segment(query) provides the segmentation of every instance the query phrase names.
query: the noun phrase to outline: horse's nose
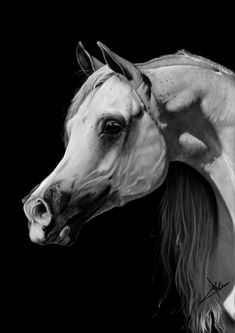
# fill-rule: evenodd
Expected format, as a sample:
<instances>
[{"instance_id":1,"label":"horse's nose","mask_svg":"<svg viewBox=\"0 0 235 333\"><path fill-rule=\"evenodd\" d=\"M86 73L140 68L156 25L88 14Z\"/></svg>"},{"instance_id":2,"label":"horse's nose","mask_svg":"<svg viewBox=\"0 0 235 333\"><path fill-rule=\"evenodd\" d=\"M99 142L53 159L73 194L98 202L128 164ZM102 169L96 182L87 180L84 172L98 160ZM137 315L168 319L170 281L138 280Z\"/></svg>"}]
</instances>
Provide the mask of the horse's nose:
<instances>
[{"instance_id":1,"label":"horse's nose","mask_svg":"<svg viewBox=\"0 0 235 333\"><path fill-rule=\"evenodd\" d=\"M40 223L38 224L42 224L48 225L51 219L52 215L51 211L47 203L47 202L40 198L39 198L32 202L32 204L31 215L34 221Z\"/></svg>"},{"instance_id":2,"label":"horse's nose","mask_svg":"<svg viewBox=\"0 0 235 333\"><path fill-rule=\"evenodd\" d=\"M39 223L42 226L48 226L53 216L55 217L63 211L71 197L71 193L66 192L60 189L59 184L53 184L47 188L42 196L38 197L32 197L27 200L24 205L24 209L25 213L30 221Z\"/></svg>"},{"instance_id":3,"label":"horse's nose","mask_svg":"<svg viewBox=\"0 0 235 333\"><path fill-rule=\"evenodd\" d=\"M30 239L34 242L41 244L47 244L48 238L53 229L57 227L55 224L59 215L67 206L67 204L71 197L71 193L66 192L62 190L61 186L55 184L48 187L44 192L44 193L38 196L34 196L34 192L30 197L25 199L23 208L26 215L29 221L29 229Z\"/></svg>"},{"instance_id":4,"label":"horse's nose","mask_svg":"<svg viewBox=\"0 0 235 333\"><path fill-rule=\"evenodd\" d=\"M30 226L33 226L36 232L32 237L33 240L41 239L42 237L42 229L41 231L39 230L49 225L52 219L52 214L50 209L46 201L41 198L37 198L33 197L27 200L23 206L25 214L30 222Z\"/></svg>"}]
</instances>

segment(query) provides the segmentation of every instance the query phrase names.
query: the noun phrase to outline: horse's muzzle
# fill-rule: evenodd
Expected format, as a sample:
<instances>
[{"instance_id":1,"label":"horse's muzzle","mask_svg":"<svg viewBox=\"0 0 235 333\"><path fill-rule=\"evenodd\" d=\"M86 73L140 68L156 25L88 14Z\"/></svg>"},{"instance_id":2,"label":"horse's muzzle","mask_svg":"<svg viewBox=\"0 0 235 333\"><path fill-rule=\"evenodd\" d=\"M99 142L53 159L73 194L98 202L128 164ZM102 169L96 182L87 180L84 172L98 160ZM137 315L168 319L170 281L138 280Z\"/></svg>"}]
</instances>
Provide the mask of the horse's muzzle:
<instances>
[{"instance_id":1,"label":"horse's muzzle","mask_svg":"<svg viewBox=\"0 0 235 333\"><path fill-rule=\"evenodd\" d=\"M77 237L78 234L81 229L83 224L93 216L98 209L104 205L110 192L110 186L106 186L98 195L96 194L88 193L80 197L78 195L77 199L73 199L71 193L67 193L50 188L44 193L43 198L29 198L24 204L24 210L29 222L30 237L32 241L42 245L49 244L72 245Z\"/></svg>"},{"instance_id":2,"label":"horse's muzzle","mask_svg":"<svg viewBox=\"0 0 235 333\"><path fill-rule=\"evenodd\" d=\"M54 200L52 194L49 199L48 195L41 198L42 197L36 198L30 197L24 204L24 211L28 219L29 223L30 237L32 241L41 244L47 244L51 239L52 242L61 243L61 242L66 243L65 240L68 235L69 228L63 228L65 223L60 217L62 211L66 204L64 200L58 200L58 197L63 198L65 197L68 198L67 194L65 195L61 193L54 196ZM54 237L55 233L59 236ZM45 201L45 197L48 199ZM63 204L59 204L60 201ZM53 238L51 234L51 233L53 233Z\"/></svg>"}]
</instances>

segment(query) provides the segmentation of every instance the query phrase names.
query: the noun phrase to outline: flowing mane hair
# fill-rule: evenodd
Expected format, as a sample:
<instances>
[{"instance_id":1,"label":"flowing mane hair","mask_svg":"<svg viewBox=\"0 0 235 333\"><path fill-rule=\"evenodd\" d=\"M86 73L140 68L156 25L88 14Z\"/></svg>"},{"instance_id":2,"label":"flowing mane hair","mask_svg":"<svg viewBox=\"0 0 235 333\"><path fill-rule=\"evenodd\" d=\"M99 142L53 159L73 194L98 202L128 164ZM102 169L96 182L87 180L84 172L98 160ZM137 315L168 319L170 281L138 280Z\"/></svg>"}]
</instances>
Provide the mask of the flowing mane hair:
<instances>
[{"instance_id":1,"label":"flowing mane hair","mask_svg":"<svg viewBox=\"0 0 235 333\"><path fill-rule=\"evenodd\" d=\"M208 277L210 258L217 243L218 231L218 217L216 199L212 189L205 179L196 171L192 168L180 162L172 162L170 165L166 182L166 189L160 205L161 221L161 235L160 256L163 264L167 282L167 287L163 299L165 299L168 294L174 278L176 288L181 299L182 309L186 319L187 325L194 333L203 332L210 332L213 326L220 331L224 330L223 324L221 316L222 310L221 306L217 300L213 297L208 298L205 302L201 302L208 292L208 286L206 278Z\"/></svg>"}]
</instances>

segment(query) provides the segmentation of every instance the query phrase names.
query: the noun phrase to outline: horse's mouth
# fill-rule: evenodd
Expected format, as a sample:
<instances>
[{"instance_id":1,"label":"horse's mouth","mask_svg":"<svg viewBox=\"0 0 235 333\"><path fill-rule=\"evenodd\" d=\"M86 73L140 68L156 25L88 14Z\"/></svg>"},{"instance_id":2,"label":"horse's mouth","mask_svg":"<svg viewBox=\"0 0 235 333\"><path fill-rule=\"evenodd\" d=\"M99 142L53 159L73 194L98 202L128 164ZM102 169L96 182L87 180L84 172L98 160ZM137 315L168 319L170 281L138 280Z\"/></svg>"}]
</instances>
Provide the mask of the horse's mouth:
<instances>
[{"instance_id":1,"label":"horse's mouth","mask_svg":"<svg viewBox=\"0 0 235 333\"><path fill-rule=\"evenodd\" d=\"M110 193L110 186L108 185L99 195L89 194L80 199L78 204L77 204L79 208L76 208L77 212L70 217L66 219L59 217L51 222L49 226L44 229L46 236L45 244L57 244L67 246L71 246L76 239L83 225L94 216L101 207L105 204ZM74 204L73 207L67 207L66 211L74 210ZM63 216L66 214L64 212Z\"/></svg>"}]
</instances>

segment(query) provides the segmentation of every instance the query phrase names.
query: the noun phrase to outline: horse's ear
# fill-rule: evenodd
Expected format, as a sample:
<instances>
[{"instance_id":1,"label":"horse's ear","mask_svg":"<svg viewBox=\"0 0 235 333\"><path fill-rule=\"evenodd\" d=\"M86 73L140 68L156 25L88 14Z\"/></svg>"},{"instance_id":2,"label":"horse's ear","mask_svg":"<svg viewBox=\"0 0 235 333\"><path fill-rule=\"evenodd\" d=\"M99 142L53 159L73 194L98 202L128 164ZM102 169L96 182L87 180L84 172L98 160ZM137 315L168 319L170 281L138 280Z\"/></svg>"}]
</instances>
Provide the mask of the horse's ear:
<instances>
[{"instance_id":1,"label":"horse's ear","mask_svg":"<svg viewBox=\"0 0 235 333\"><path fill-rule=\"evenodd\" d=\"M128 80L133 81L133 82L137 87L141 84L143 80L143 76L140 70L132 63L122 58L110 50L103 43L99 42L97 42L97 44L101 50L104 58L107 64L112 70L125 76Z\"/></svg>"},{"instance_id":2,"label":"horse's ear","mask_svg":"<svg viewBox=\"0 0 235 333\"><path fill-rule=\"evenodd\" d=\"M94 57L90 56L90 54L86 51L81 42L79 42L76 50L76 54L77 60L84 73L88 76L88 73L93 72L104 66L104 64Z\"/></svg>"}]
</instances>

